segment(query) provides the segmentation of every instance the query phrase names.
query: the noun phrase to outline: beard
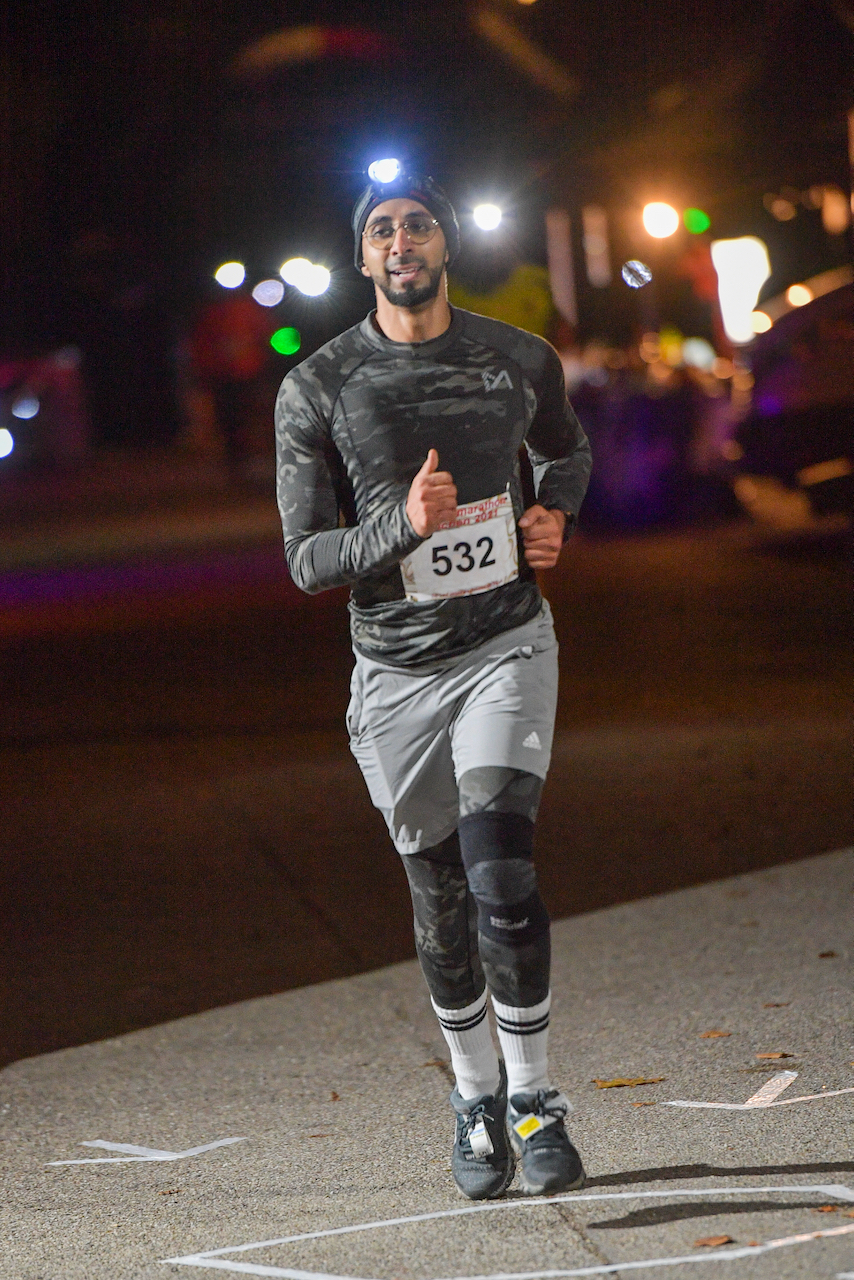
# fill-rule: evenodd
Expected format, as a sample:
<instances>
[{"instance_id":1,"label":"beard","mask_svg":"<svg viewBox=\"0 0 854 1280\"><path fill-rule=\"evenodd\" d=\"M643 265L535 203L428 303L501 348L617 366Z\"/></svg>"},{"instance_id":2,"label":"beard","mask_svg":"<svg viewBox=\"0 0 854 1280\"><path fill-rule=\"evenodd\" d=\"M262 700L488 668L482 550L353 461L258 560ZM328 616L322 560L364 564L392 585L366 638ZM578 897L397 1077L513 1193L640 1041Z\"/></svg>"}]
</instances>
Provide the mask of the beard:
<instances>
[{"instance_id":1,"label":"beard","mask_svg":"<svg viewBox=\"0 0 854 1280\"><path fill-rule=\"evenodd\" d=\"M386 270L381 278L374 277L373 281L392 305L414 309L432 301L438 295L445 266L444 262L433 269L422 264L429 275L428 282L419 286L409 281L396 290L388 282L394 279ZM409 265L405 261L398 264L398 266Z\"/></svg>"}]
</instances>

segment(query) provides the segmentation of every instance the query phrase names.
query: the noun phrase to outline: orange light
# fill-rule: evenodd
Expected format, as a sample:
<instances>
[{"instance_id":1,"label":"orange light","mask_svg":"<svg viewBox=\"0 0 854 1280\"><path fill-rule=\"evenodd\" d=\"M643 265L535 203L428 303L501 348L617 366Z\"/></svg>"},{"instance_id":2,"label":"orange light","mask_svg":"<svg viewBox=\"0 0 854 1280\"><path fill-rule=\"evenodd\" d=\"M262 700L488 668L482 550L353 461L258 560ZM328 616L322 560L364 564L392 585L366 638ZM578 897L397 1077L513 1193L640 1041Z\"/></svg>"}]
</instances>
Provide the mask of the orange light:
<instances>
[{"instance_id":1,"label":"orange light","mask_svg":"<svg viewBox=\"0 0 854 1280\"><path fill-rule=\"evenodd\" d=\"M792 307L799 307L807 304L813 300L813 293L806 285L800 284L796 284L789 287L786 293L787 300Z\"/></svg>"},{"instance_id":2,"label":"orange light","mask_svg":"<svg viewBox=\"0 0 854 1280\"><path fill-rule=\"evenodd\" d=\"M679 226L679 215L673 207L663 202L652 202L645 206L642 213L643 224L648 234L655 238L666 238L674 234Z\"/></svg>"},{"instance_id":3,"label":"orange light","mask_svg":"<svg viewBox=\"0 0 854 1280\"><path fill-rule=\"evenodd\" d=\"M751 322L754 334L760 334L769 331L772 327L772 320L766 313L760 310L755 310L751 316Z\"/></svg>"}]
</instances>

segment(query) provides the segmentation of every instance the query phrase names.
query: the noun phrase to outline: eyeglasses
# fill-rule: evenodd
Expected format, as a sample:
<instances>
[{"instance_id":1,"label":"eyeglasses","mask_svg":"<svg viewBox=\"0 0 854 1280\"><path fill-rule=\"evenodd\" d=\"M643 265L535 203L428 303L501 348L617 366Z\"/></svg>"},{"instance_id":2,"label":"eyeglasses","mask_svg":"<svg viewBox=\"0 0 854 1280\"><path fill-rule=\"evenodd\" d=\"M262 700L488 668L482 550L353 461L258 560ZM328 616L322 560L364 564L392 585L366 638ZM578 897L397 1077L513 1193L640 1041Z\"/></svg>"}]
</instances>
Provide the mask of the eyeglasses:
<instances>
[{"instance_id":1,"label":"eyeglasses","mask_svg":"<svg viewBox=\"0 0 854 1280\"><path fill-rule=\"evenodd\" d=\"M362 233L375 248L387 248L392 244L398 230L402 228L409 240L414 244L423 245L432 239L439 225L438 221L425 215L415 214L395 224L390 220L384 221L380 220Z\"/></svg>"}]
</instances>

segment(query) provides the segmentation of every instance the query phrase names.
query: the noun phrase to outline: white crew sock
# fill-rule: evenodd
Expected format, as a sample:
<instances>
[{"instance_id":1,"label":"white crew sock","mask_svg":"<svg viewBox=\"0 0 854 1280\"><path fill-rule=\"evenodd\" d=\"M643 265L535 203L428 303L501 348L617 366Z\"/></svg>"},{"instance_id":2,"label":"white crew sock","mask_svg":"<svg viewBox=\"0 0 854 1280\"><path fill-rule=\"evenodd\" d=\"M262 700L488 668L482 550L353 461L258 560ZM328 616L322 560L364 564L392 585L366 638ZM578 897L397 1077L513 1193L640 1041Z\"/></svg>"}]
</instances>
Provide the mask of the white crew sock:
<instances>
[{"instance_id":1,"label":"white crew sock","mask_svg":"<svg viewBox=\"0 0 854 1280\"><path fill-rule=\"evenodd\" d=\"M501 1003L493 996L492 1001L496 1019L497 1030L506 1066L509 1099L516 1093L550 1089L547 1057L549 1014L551 997L550 992L543 1001L529 1008L518 1008Z\"/></svg>"},{"instance_id":2,"label":"white crew sock","mask_svg":"<svg viewBox=\"0 0 854 1280\"><path fill-rule=\"evenodd\" d=\"M450 1010L442 1008L430 999L451 1054L451 1064L456 1080L457 1091L464 1100L471 1100L485 1094L495 1094L500 1080L497 1054L493 1043L487 1015L486 993L484 992L476 1001L462 1009Z\"/></svg>"}]
</instances>

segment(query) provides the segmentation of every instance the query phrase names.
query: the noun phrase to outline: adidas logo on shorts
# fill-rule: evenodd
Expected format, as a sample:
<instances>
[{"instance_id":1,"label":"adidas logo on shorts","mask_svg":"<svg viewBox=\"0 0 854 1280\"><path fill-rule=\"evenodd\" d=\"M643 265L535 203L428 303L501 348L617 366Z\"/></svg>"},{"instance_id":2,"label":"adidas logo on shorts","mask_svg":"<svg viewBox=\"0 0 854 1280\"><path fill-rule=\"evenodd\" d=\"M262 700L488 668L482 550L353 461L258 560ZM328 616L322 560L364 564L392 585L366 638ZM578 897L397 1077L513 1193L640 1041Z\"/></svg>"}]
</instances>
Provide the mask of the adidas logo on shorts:
<instances>
[{"instance_id":1,"label":"adidas logo on shorts","mask_svg":"<svg viewBox=\"0 0 854 1280\"><path fill-rule=\"evenodd\" d=\"M532 731L522 742L523 747L535 750L541 750L542 748L539 737L536 731Z\"/></svg>"}]
</instances>

